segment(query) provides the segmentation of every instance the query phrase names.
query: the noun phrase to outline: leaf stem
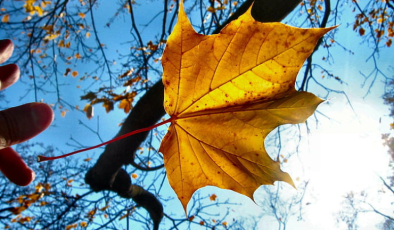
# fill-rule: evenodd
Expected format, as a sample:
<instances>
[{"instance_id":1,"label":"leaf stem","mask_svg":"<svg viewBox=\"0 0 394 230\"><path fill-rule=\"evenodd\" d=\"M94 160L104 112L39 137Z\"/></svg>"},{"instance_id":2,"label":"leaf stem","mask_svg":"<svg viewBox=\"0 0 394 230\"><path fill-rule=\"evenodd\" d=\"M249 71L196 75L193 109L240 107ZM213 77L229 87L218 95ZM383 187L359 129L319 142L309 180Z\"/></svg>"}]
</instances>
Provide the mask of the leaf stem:
<instances>
[{"instance_id":1,"label":"leaf stem","mask_svg":"<svg viewBox=\"0 0 394 230\"><path fill-rule=\"evenodd\" d=\"M39 154L37 162L42 162L52 160L54 160L66 157L82 152L97 148L111 143L119 140L142 132L149 131L155 128L165 124L173 121L174 119L174 117L172 117L168 119L149 127L144 128L136 130L133 131L122 135L113 139L94 146L78 150L73 152L58 156L52 157L47 157L40 155Z\"/></svg>"}]
</instances>

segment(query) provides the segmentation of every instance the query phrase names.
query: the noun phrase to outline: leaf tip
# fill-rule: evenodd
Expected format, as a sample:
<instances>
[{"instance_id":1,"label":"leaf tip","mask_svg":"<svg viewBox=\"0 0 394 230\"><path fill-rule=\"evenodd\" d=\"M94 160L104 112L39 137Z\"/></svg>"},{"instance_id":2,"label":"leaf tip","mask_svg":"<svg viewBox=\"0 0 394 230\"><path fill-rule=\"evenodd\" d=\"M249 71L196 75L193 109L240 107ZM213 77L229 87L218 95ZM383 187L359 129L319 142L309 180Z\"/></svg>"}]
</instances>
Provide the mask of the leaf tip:
<instances>
[{"instance_id":1,"label":"leaf tip","mask_svg":"<svg viewBox=\"0 0 394 230\"><path fill-rule=\"evenodd\" d=\"M180 14L183 14L181 15L185 14L184 7L184 5L183 0L182 0L179 2L178 17L178 21L179 19Z\"/></svg>"},{"instance_id":2,"label":"leaf tip","mask_svg":"<svg viewBox=\"0 0 394 230\"><path fill-rule=\"evenodd\" d=\"M335 29L341 25L336 25L334 26L323 28L317 28L322 31L323 31L322 36L325 34L326 34L331 31Z\"/></svg>"},{"instance_id":3,"label":"leaf tip","mask_svg":"<svg viewBox=\"0 0 394 230\"><path fill-rule=\"evenodd\" d=\"M186 218L188 215L187 207L189 200L186 200L179 198L180 200L185 213Z\"/></svg>"},{"instance_id":4,"label":"leaf tip","mask_svg":"<svg viewBox=\"0 0 394 230\"><path fill-rule=\"evenodd\" d=\"M254 4L254 1L253 1L249 8L248 8L244 14L240 15L238 19L244 18L245 19L255 21L255 20L252 15L252 8Z\"/></svg>"},{"instance_id":5,"label":"leaf tip","mask_svg":"<svg viewBox=\"0 0 394 230\"><path fill-rule=\"evenodd\" d=\"M293 181L291 177L289 175L289 181L284 181L286 182L290 185L295 189L297 190L297 188Z\"/></svg>"}]
</instances>

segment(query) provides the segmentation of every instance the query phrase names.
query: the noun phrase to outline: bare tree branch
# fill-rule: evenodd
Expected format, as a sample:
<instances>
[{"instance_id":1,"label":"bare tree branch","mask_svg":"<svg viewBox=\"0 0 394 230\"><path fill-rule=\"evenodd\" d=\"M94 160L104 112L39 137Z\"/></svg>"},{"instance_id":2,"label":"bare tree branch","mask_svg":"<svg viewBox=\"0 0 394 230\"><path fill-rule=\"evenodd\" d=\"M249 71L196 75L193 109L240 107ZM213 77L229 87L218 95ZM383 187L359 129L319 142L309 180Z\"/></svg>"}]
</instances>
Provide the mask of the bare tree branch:
<instances>
[{"instance_id":1,"label":"bare tree branch","mask_svg":"<svg viewBox=\"0 0 394 230\"><path fill-rule=\"evenodd\" d=\"M389 186L383 178L379 176L379 177L382 181L386 187L387 188L394 194L394 190Z\"/></svg>"},{"instance_id":2,"label":"bare tree branch","mask_svg":"<svg viewBox=\"0 0 394 230\"><path fill-rule=\"evenodd\" d=\"M369 205L373 210L374 212L384 217L385 218L392 220L394 220L394 218L383 213L374 208L370 203Z\"/></svg>"}]
</instances>

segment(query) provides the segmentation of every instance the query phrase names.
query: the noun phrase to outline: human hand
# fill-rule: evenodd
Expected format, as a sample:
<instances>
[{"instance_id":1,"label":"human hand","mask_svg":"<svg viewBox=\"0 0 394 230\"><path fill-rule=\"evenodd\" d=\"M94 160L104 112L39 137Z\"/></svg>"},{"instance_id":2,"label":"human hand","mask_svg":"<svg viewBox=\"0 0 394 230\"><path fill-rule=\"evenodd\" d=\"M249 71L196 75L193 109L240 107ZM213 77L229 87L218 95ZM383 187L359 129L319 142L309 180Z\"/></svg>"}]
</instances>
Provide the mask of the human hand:
<instances>
[{"instance_id":1,"label":"human hand","mask_svg":"<svg viewBox=\"0 0 394 230\"><path fill-rule=\"evenodd\" d=\"M31 183L35 177L34 171L28 167L17 152L9 146L23 142L35 136L47 128L53 120L54 115L52 110L47 104L34 102L0 111L0 169L7 178L12 182L20 186L25 186ZM18 66L14 64L9 64L4 66L0 66L0 91L15 83L18 80L20 72ZM7 40L0 40L0 64L8 60L12 53L14 47L11 40L5 39Z\"/></svg>"}]
</instances>

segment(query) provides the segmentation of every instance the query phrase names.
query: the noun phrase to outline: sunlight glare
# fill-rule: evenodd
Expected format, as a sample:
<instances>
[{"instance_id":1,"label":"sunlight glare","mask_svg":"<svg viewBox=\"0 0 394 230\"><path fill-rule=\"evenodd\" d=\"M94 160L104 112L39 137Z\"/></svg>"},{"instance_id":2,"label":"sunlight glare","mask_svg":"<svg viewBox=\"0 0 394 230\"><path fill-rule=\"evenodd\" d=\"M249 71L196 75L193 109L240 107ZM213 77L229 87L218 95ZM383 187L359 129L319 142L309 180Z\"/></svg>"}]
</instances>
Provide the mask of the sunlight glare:
<instances>
[{"instance_id":1,"label":"sunlight glare","mask_svg":"<svg viewBox=\"0 0 394 230\"><path fill-rule=\"evenodd\" d=\"M341 122L325 122L309 136L310 155L309 159L311 159L307 164L310 168L310 178L316 198L315 206L310 208L316 210L310 215L311 219L319 220L320 224L323 220L322 215L328 217L326 222L332 224L333 223L334 213L341 209L341 203L345 195L351 191L359 192L371 188L378 188L381 182L378 176L386 177L388 170L388 158L387 149L383 146L381 136L383 132L381 128L377 117L360 114L355 118L353 114L341 111L334 117L340 117Z\"/></svg>"}]
</instances>

